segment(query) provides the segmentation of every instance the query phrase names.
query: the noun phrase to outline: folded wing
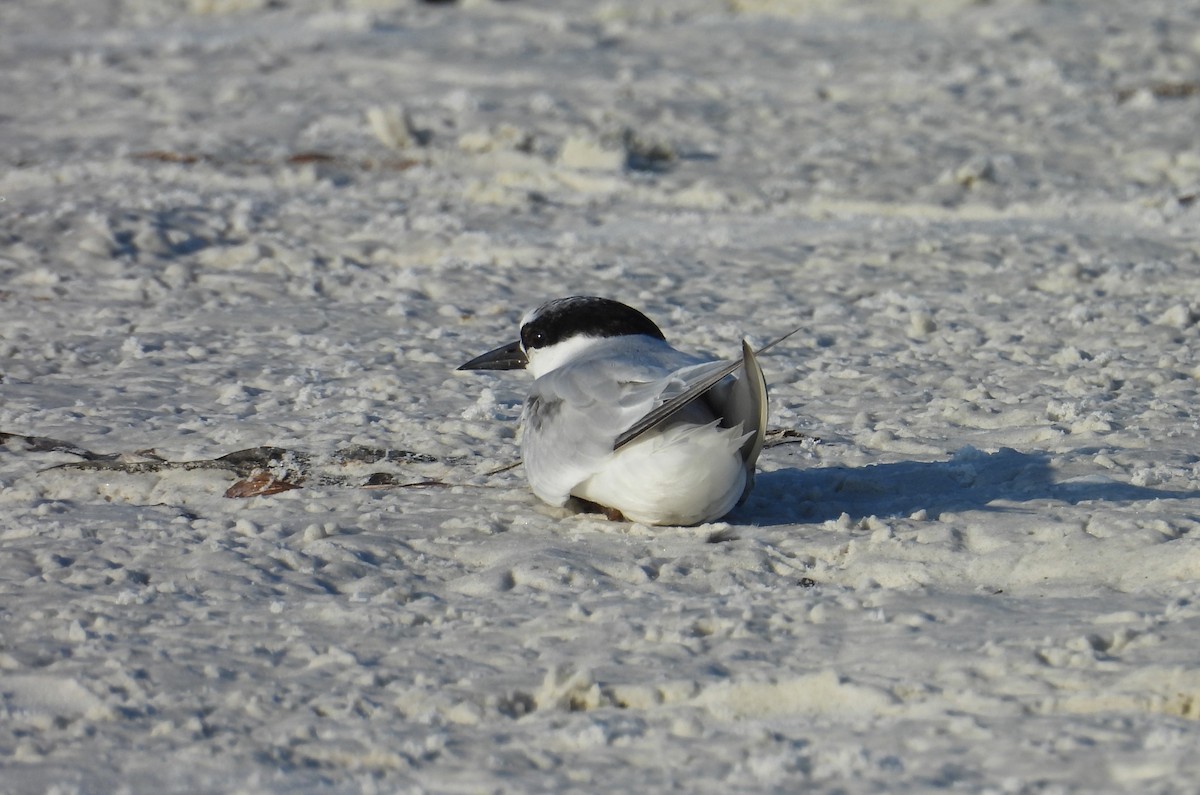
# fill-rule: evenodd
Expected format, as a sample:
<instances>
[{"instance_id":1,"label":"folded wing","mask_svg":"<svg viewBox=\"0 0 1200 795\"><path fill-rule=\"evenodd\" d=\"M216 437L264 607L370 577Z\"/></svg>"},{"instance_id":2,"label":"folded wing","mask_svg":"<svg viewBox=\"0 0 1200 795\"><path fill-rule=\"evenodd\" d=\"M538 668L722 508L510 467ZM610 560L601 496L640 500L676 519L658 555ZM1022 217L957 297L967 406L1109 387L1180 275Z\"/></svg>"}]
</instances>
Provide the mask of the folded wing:
<instances>
[{"instance_id":1,"label":"folded wing","mask_svg":"<svg viewBox=\"0 0 1200 795\"><path fill-rule=\"evenodd\" d=\"M663 346L671 354L652 364L612 366L624 368L619 374L608 368L566 366L538 378L525 407L526 438L523 445L525 464L531 485L540 498L553 504L563 504L577 485L592 475L612 453L661 424L686 412L689 422L703 423L715 418L722 427L740 427L746 436L740 451L748 475L743 497L751 490L756 463L763 446L768 414L766 382L755 351L743 340L740 360L701 362ZM758 355L794 334L795 330L758 350ZM711 392L704 404L692 405Z\"/></svg>"},{"instance_id":2,"label":"folded wing","mask_svg":"<svg viewBox=\"0 0 1200 795\"><path fill-rule=\"evenodd\" d=\"M652 355L639 361L614 357L599 364L595 361L566 366L547 373L535 381L524 409L525 436L522 447L530 485L540 498L553 504L562 504L577 485L595 473L612 456L614 439L655 406L664 390L676 391L684 387L672 372L681 365L686 370L694 366L695 359L670 351L659 362Z\"/></svg>"}]
</instances>

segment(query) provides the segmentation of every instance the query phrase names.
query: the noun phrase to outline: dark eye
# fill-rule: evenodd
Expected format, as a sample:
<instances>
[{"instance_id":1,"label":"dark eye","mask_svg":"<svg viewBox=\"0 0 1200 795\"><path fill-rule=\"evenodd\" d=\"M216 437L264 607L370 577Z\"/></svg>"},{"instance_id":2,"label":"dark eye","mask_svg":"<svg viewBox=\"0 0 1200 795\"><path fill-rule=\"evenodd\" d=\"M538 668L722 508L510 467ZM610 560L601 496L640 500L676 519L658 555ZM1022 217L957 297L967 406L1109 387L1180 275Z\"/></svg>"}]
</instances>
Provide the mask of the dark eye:
<instances>
[{"instance_id":1,"label":"dark eye","mask_svg":"<svg viewBox=\"0 0 1200 795\"><path fill-rule=\"evenodd\" d=\"M523 344L526 349L541 347L546 341L546 335L544 331L533 329L527 329L523 336Z\"/></svg>"}]
</instances>

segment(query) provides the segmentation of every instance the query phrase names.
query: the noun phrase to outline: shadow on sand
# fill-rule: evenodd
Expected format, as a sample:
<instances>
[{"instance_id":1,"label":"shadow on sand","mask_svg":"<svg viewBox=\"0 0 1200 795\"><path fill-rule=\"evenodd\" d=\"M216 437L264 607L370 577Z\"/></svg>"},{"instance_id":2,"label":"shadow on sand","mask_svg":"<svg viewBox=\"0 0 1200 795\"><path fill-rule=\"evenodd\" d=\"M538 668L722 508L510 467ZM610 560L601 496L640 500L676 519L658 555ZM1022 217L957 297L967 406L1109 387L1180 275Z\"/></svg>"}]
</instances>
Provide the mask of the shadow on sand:
<instances>
[{"instance_id":1,"label":"shadow on sand","mask_svg":"<svg viewBox=\"0 0 1200 795\"><path fill-rule=\"evenodd\" d=\"M793 468L758 474L752 498L728 517L729 521L759 526L823 522L846 514L853 520L871 516L908 516L923 510L931 520L946 512L987 509L996 500L1023 502L1047 499L1072 504L1088 501L1121 502L1200 498L1200 492L1161 490L1121 483L1099 475L1056 482L1050 454L1040 452L1026 453L1006 448L988 454L967 447L945 462L901 462L860 467Z\"/></svg>"}]
</instances>

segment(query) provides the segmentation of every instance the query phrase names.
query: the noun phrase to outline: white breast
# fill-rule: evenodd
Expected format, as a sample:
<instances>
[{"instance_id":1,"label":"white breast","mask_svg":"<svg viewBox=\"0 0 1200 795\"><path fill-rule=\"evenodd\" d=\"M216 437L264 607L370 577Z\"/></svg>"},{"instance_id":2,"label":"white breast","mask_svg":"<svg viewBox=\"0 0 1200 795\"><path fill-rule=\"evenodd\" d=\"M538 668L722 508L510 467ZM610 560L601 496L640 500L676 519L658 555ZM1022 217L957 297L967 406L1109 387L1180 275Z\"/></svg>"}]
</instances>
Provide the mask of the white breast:
<instances>
[{"instance_id":1,"label":"white breast","mask_svg":"<svg viewBox=\"0 0 1200 795\"><path fill-rule=\"evenodd\" d=\"M728 513L744 494L748 474L740 449L747 436L740 428L720 428L715 421L706 425L672 424L660 431L651 432L620 449L605 462L604 466L572 490L574 496L617 509L629 520L654 525L692 525L716 520Z\"/></svg>"}]
</instances>

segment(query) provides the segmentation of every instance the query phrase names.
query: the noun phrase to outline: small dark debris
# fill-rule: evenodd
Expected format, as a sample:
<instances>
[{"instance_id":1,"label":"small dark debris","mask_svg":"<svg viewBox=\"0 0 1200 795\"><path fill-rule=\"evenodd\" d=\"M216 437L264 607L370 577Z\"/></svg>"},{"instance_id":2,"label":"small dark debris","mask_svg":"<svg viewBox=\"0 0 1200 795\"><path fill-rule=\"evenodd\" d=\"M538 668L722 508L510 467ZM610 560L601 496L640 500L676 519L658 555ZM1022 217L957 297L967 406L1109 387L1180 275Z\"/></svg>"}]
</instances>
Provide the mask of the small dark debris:
<instances>
[{"instance_id":1,"label":"small dark debris","mask_svg":"<svg viewBox=\"0 0 1200 795\"><path fill-rule=\"evenodd\" d=\"M202 157L192 154L175 152L163 150L153 150L135 153L131 156L136 159L151 160L161 162L192 164L201 161Z\"/></svg>"},{"instance_id":2,"label":"small dark debris","mask_svg":"<svg viewBox=\"0 0 1200 795\"><path fill-rule=\"evenodd\" d=\"M228 498L245 498L255 496L266 496L300 488L298 484L276 477L268 472L260 470L254 472L230 486L223 495Z\"/></svg>"},{"instance_id":3,"label":"small dark debris","mask_svg":"<svg viewBox=\"0 0 1200 795\"><path fill-rule=\"evenodd\" d=\"M321 152L310 151L308 152L300 152L289 156L286 161L290 164L302 164L331 162L337 159L335 156Z\"/></svg>"},{"instance_id":4,"label":"small dark debris","mask_svg":"<svg viewBox=\"0 0 1200 795\"><path fill-rule=\"evenodd\" d=\"M265 167L282 165L299 166L314 164L329 164L349 170L357 169L364 171L380 170L385 171L403 171L418 165L420 161L409 158L401 159L392 158L380 160L372 159L353 160L329 153L317 151L304 151L295 153L280 160L272 160L253 158L227 158L214 155L155 150L132 153L130 158L164 163L190 165L202 162L217 167Z\"/></svg>"},{"instance_id":5,"label":"small dark debris","mask_svg":"<svg viewBox=\"0 0 1200 795\"><path fill-rule=\"evenodd\" d=\"M626 154L626 168L637 171L660 173L668 170L674 164L678 157L673 147L661 141L643 138L630 129L623 132L622 141Z\"/></svg>"},{"instance_id":6,"label":"small dark debris","mask_svg":"<svg viewBox=\"0 0 1200 795\"><path fill-rule=\"evenodd\" d=\"M247 477L257 471L279 466L289 457L294 465L304 468L311 458L306 454L270 446L263 446L233 452L217 458L212 462L219 465L213 468L226 468L243 477Z\"/></svg>"},{"instance_id":7,"label":"small dark debris","mask_svg":"<svg viewBox=\"0 0 1200 795\"><path fill-rule=\"evenodd\" d=\"M530 694L520 691L516 691L507 697L500 700L497 709L500 714L515 719L530 714L536 710L537 706L536 699Z\"/></svg>"},{"instance_id":8,"label":"small dark debris","mask_svg":"<svg viewBox=\"0 0 1200 795\"><path fill-rule=\"evenodd\" d=\"M1163 82L1145 86L1121 89L1116 92L1117 103L1124 103L1143 90L1147 91L1154 97L1158 99L1185 99L1200 94L1200 83L1189 81L1185 82Z\"/></svg>"},{"instance_id":9,"label":"small dark debris","mask_svg":"<svg viewBox=\"0 0 1200 795\"><path fill-rule=\"evenodd\" d=\"M371 464L380 462L421 463L434 463L437 459L432 456L405 450L375 448L363 445L355 445L338 450L333 454L332 459L335 463L343 464L348 463L358 463Z\"/></svg>"},{"instance_id":10,"label":"small dark debris","mask_svg":"<svg viewBox=\"0 0 1200 795\"><path fill-rule=\"evenodd\" d=\"M402 481L393 473L373 473L364 479L362 475L344 475L319 472L312 454L271 446L263 446L236 451L216 458L187 461L168 461L152 449L139 450L135 455L142 460L132 460L121 453L99 454L62 440L0 432L0 445L29 452L57 452L75 456L83 460L50 466L46 470L116 471L134 474L169 471L226 470L241 479L225 493L229 498L273 494L301 487L306 481L321 485L356 487L418 487L451 485L436 479ZM355 445L333 452L328 461L336 465L384 462L408 464L425 464L438 462L436 456L405 450L377 448Z\"/></svg>"},{"instance_id":11,"label":"small dark debris","mask_svg":"<svg viewBox=\"0 0 1200 795\"><path fill-rule=\"evenodd\" d=\"M76 456L89 461L115 461L120 454L99 454L82 448L68 442L47 437L30 436L17 434L0 432L0 444L16 443L24 446L25 450L29 452L56 452Z\"/></svg>"},{"instance_id":12,"label":"small dark debris","mask_svg":"<svg viewBox=\"0 0 1200 795\"><path fill-rule=\"evenodd\" d=\"M820 441L815 437L795 429L769 429L765 435L764 444L765 447L772 447L787 444L801 444L812 441Z\"/></svg>"}]
</instances>

